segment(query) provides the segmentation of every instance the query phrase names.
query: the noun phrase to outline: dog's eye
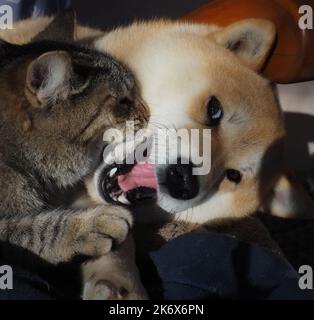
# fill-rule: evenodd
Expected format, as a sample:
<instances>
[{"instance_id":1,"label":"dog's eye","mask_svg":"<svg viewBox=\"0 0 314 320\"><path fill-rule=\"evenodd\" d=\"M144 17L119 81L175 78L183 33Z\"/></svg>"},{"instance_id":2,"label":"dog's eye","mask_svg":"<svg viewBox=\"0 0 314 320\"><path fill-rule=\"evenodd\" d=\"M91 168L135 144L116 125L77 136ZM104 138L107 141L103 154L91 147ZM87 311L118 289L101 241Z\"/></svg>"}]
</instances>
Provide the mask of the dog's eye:
<instances>
[{"instance_id":1,"label":"dog's eye","mask_svg":"<svg viewBox=\"0 0 314 320\"><path fill-rule=\"evenodd\" d=\"M228 180L237 184L239 184L241 182L242 178L242 174L237 170L232 169L228 169L227 171L226 169L226 176Z\"/></svg>"},{"instance_id":2,"label":"dog's eye","mask_svg":"<svg viewBox=\"0 0 314 320\"><path fill-rule=\"evenodd\" d=\"M215 126L219 125L220 121L221 120L223 116L223 112L222 107L218 99L214 96L213 95L207 105L207 112L209 119L209 126Z\"/></svg>"}]
</instances>

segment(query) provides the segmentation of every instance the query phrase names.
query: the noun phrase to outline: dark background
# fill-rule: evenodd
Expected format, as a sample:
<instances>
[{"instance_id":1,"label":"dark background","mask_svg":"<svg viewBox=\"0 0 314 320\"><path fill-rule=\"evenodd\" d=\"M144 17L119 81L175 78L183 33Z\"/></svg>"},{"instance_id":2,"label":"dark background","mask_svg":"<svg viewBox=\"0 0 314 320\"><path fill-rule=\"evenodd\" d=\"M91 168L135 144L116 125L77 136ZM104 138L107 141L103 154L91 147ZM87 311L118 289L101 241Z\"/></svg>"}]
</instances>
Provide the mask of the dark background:
<instances>
[{"instance_id":1,"label":"dark background","mask_svg":"<svg viewBox=\"0 0 314 320\"><path fill-rule=\"evenodd\" d=\"M209 0L109 0L72 0L72 6L76 9L79 21L82 23L95 27L105 28L105 29L114 27L120 25L124 25L136 19L147 19L157 17L166 17L177 18L195 9L204 4L209 2Z\"/></svg>"}]
</instances>

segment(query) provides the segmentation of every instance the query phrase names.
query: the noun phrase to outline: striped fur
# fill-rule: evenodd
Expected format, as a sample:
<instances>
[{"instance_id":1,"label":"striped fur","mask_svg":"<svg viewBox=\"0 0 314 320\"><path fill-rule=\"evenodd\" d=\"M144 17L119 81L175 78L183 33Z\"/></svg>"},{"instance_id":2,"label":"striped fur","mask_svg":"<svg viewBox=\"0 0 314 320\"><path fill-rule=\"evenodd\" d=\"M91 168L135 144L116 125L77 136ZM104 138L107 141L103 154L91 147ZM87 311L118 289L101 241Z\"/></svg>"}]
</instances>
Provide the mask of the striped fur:
<instances>
[{"instance_id":1,"label":"striped fur","mask_svg":"<svg viewBox=\"0 0 314 320\"><path fill-rule=\"evenodd\" d=\"M123 128L126 120L135 119L141 128L147 123L148 111L141 101L135 79L126 67L107 55L73 45L51 41L43 41L19 46L2 42L0 46L0 206L0 240L20 246L33 252L53 264L67 261L77 254L92 256L99 256L111 250L113 242L120 243L125 239L132 221L127 210L110 206L98 206L84 210L70 210L66 203L70 200L68 196L97 165L103 144L101 137L107 128ZM62 96L42 102L37 95L36 80L41 81L45 71L34 74L34 82L27 85L26 81L33 63L41 62L42 56L48 53L58 56L61 51L69 69L66 79L68 88L66 98ZM134 107L121 112L119 101L127 97L134 102ZM53 69L48 76L55 76Z\"/></svg>"}]
</instances>

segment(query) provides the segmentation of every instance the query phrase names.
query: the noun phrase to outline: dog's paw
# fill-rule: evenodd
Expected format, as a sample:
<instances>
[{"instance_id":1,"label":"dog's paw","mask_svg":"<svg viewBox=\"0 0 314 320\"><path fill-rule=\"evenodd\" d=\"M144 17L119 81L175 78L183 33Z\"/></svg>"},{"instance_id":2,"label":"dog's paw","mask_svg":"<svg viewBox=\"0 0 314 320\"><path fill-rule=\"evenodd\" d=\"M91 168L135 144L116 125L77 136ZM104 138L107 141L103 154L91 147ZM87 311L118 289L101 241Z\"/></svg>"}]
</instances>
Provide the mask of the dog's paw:
<instances>
[{"instance_id":1,"label":"dog's paw","mask_svg":"<svg viewBox=\"0 0 314 320\"><path fill-rule=\"evenodd\" d=\"M94 257L98 257L106 254L111 251L113 246L117 244L121 244L126 238L132 225L132 215L125 209L120 207L108 206L100 206L87 212L83 212L74 219L73 226L75 236L74 243L76 254L81 254Z\"/></svg>"},{"instance_id":2,"label":"dog's paw","mask_svg":"<svg viewBox=\"0 0 314 320\"><path fill-rule=\"evenodd\" d=\"M130 294L128 290L122 286L117 286L112 283L112 282L105 280L101 280L96 283L91 282L87 282L84 287L83 294L83 300L128 300L128 297Z\"/></svg>"},{"instance_id":3,"label":"dog's paw","mask_svg":"<svg viewBox=\"0 0 314 320\"><path fill-rule=\"evenodd\" d=\"M84 286L83 285L82 298L85 300L144 300L149 299L145 289L142 284L140 276L135 259L135 251L133 239L131 233L120 247L115 251L109 253L98 259L88 261L82 265L82 279Z\"/></svg>"},{"instance_id":4,"label":"dog's paw","mask_svg":"<svg viewBox=\"0 0 314 320\"><path fill-rule=\"evenodd\" d=\"M83 300L147 300L148 298L145 290L137 290L133 287L134 288L126 288L125 284L123 285L115 283L111 280L99 280L96 282L92 280L85 283L83 291Z\"/></svg>"}]
</instances>

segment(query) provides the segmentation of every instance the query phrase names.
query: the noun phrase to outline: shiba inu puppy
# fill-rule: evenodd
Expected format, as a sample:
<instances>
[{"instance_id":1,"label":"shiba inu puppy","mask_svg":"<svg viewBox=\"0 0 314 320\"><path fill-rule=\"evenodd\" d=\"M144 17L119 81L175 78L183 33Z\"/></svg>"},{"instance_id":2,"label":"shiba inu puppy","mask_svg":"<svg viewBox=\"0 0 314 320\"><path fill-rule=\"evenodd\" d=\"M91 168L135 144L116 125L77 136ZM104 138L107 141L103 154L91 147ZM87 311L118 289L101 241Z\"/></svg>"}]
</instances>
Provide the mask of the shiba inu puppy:
<instances>
[{"instance_id":1,"label":"shiba inu puppy","mask_svg":"<svg viewBox=\"0 0 314 320\"><path fill-rule=\"evenodd\" d=\"M274 214L286 217L311 216L313 207L308 196L285 176L284 152L285 134L281 112L270 83L257 74L262 67L275 39L275 30L273 24L264 20L250 19L235 23L224 28L213 26L163 21L136 23L128 27L117 29L95 40L92 45L99 50L108 49L111 54L128 64L137 76L140 83L143 97L149 106L151 113L150 125L153 129L160 124L164 127L179 129L211 129L211 168L206 175L192 176L192 170L199 151L195 146L202 145L201 150L209 141L190 141L189 148L184 149L177 155L179 162L184 159L190 164L164 165L157 164L155 168L158 182L157 195L158 205L166 211L172 213L174 218L197 223L204 223L212 219L227 217L242 217L250 214L263 207ZM95 180L90 189L94 199L108 199L102 195L107 191L99 190L93 191ZM176 162L168 154L164 157L171 163ZM118 173L112 179L117 179ZM139 169L136 165L133 170Z\"/></svg>"},{"instance_id":2,"label":"shiba inu puppy","mask_svg":"<svg viewBox=\"0 0 314 320\"><path fill-rule=\"evenodd\" d=\"M119 189L119 195L131 202L135 199L147 198L147 189L156 189L157 204L175 219L197 224L207 223L216 219L245 217L261 209L282 217L298 217L311 216L313 209L312 203L304 191L291 181L286 175L284 159L285 133L281 112L270 83L257 73L262 67L275 40L275 28L268 20L249 19L238 22L226 27L160 20L133 24L102 35L97 32L82 28L77 30L77 40L85 39L92 47L102 51L107 50L115 57L127 64L135 73L140 84L143 97L150 109L151 115L150 126L153 131L159 126L178 129L211 129L211 142L201 138L190 142L189 148L182 148L176 159L171 159L167 152L164 157L170 164L158 164L154 166L146 162L127 167L102 165L87 183L88 190L93 203L121 203L120 197L113 197L111 191L101 186L109 183ZM197 145L201 145L201 150L207 143L211 145L211 159L203 159L212 163L208 173L196 176L191 173L199 166L195 163L199 155ZM49 22L49 18L44 18L33 28L38 32ZM34 26L34 22L24 22L29 24ZM179 160L177 164L173 164L174 160Z\"/></svg>"},{"instance_id":3,"label":"shiba inu puppy","mask_svg":"<svg viewBox=\"0 0 314 320\"><path fill-rule=\"evenodd\" d=\"M211 141L190 141L190 148L182 149L176 158L188 160L188 164L156 164L155 168L142 164L133 166L127 173L119 168L110 180L112 184L118 185L127 198L135 193L126 186L146 186L155 174L150 171L155 170L158 182L157 191L157 204L166 211L171 213L174 219L199 224L225 218L240 218L251 214L262 208L276 215L286 217L310 217L313 213L313 207L310 199L305 192L285 175L284 151L285 147L285 134L281 111L271 84L257 73L262 67L275 39L275 29L271 22L255 19L251 19L238 22L224 28L212 26L162 21L134 24L125 28L119 28L94 41L93 46L99 50L108 49L111 54L125 62L135 73L141 85L142 94L151 111L150 125L153 130L159 126L178 129L211 129ZM199 149L194 146L211 144L211 170L205 175L193 176L192 171ZM100 189L98 181L107 176L106 165L102 166L88 185L90 194L97 204L108 199L108 190ZM169 159L169 153L164 154L169 163L176 159ZM141 197L141 189L137 189L137 199Z\"/></svg>"}]
</instances>

